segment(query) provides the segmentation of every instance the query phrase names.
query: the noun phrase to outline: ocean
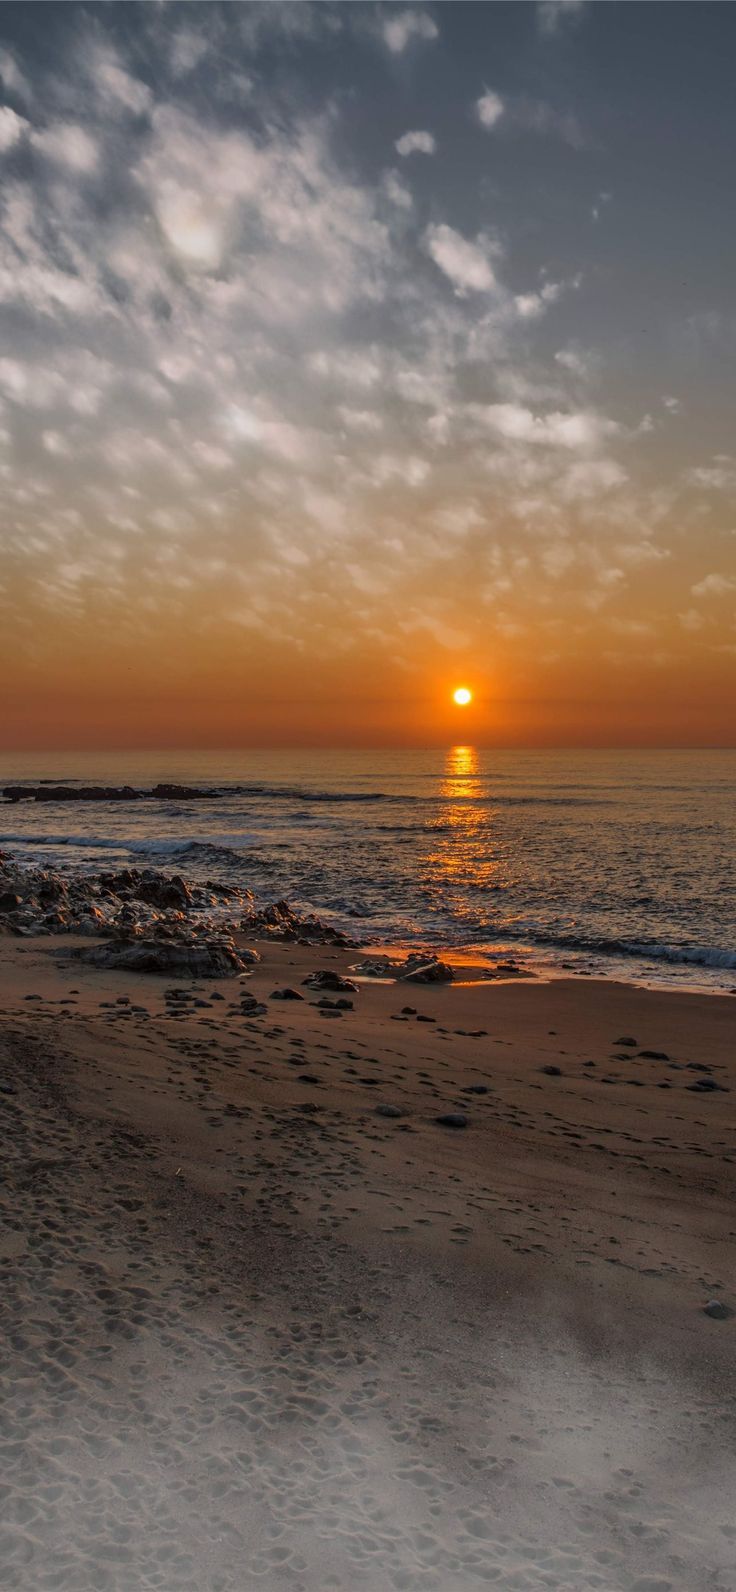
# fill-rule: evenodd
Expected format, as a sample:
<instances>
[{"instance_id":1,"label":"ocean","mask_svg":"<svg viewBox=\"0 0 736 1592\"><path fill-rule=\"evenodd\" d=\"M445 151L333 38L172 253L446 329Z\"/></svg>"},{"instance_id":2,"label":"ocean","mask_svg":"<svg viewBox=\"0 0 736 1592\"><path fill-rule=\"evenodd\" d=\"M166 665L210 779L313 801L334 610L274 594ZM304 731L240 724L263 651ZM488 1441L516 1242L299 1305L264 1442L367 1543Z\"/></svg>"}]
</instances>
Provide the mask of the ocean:
<instances>
[{"instance_id":1,"label":"ocean","mask_svg":"<svg viewBox=\"0 0 736 1592\"><path fill-rule=\"evenodd\" d=\"M511 954L538 972L607 976L645 984L736 990L736 751L494 751L458 745L442 751L269 751L6 755L0 762L0 784L53 780L149 787L161 780L219 789L218 799L138 802L4 803L0 812L0 846L21 861L85 872L126 865L153 866L194 878L219 878L250 887L264 900L287 898L297 908L318 912L366 943L477 949L501 960Z\"/></svg>"}]
</instances>

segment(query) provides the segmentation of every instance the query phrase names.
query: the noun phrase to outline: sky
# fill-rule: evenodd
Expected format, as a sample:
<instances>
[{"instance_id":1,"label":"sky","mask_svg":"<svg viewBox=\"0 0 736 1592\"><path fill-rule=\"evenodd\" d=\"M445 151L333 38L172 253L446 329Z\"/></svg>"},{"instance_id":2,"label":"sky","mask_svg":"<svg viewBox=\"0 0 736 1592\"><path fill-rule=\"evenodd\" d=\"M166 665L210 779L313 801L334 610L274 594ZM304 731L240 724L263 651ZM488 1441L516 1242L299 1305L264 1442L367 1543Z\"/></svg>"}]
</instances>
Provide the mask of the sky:
<instances>
[{"instance_id":1,"label":"sky","mask_svg":"<svg viewBox=\"0 0 736 1592\"><path fill-rule=\"evenodd\" d=\"M0 744L6 748L298 745L434 745L459 737L490 745L732 745L736 739L736 461L733 367L736 350L733 61L736 55L736 7L727 4L546 0L541 3L276 4L4 5L0 8L0 658L4 688ZM469 709L451 705L455 685L474 690Z\"/></svg>"}]
</instances>

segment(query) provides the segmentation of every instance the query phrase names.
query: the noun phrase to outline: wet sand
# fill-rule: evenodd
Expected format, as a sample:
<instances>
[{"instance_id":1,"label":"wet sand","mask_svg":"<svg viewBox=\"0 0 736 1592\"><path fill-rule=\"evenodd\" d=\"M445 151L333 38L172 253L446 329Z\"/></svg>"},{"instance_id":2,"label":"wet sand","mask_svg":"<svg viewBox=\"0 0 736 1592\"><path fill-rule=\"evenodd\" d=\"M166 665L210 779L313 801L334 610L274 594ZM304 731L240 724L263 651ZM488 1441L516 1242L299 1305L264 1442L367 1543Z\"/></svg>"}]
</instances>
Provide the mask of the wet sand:
<instances>
[{"instance_id":1,"label":"wet sand","mask_svg":"<svg viewBox=\"0 0 736 1592\"><path fill-rule=\"evenodd\" d=\"M729 997L665 994L584 980L429 987L362 984L351 1011L329 1016L300 982L314 967L346 971L357 953L268 944L252 977L192 987L190 1001L165 999L171 980L98 972L68 960L69 940L0 941L0 1106L6 1121L1 1300L10 1358L0 1434L3 1587L25 1589L207 1589L502 1589L622 1592L732 1592L735 1585L736 1401L733 1373L735 1319L705 1315L708 1300L734 1305L736 1005ZM240 1015L241 988L266 1001L266 1016ZM288 984L306 1000L271 1001Z\"/></svg>"}]
</instances>

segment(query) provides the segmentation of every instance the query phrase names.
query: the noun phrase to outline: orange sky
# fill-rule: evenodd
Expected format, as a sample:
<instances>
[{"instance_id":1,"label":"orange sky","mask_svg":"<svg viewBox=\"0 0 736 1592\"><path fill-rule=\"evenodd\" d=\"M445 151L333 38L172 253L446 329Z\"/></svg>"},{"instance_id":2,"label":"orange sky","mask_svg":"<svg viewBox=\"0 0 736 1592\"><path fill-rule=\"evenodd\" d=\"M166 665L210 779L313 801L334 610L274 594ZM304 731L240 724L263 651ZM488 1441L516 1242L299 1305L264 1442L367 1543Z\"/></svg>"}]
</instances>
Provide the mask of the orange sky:
<instances>
[{"instance_id":1,"label":"orange sky","mask_svg":"<svg viewBox=\"0 0 736 1592\"><path fill-rule=\"evenodd\" d=\"M735 151L725 148L733 7L668 7L668 53L663 59L658 8L584 6L270 7L181 7L98 8L92 33L83 7L46 8L44 44L19 7L0 8L5 104L0 107L0 666L4 688L0 748L428 744L463 738L494 745L734 745L736 732L736 458L733 452L732 285L724 234ZM463 681L476 690L472 709L460 715L449 695Z\"/></svg>"}]
</instances>

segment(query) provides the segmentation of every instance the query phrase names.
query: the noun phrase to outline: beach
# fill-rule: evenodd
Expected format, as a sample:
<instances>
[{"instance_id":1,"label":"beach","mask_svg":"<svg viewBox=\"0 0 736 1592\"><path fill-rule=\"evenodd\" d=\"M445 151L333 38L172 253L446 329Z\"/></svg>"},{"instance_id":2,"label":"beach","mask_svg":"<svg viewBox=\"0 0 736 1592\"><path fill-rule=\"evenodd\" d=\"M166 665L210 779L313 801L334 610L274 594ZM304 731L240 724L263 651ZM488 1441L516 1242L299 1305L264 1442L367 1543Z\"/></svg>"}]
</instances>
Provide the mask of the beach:
<instances>
[{"instance_id":1,"label":"beach","mask_svg":"<svg viewBox=\"0 0 736 1592\"><path fill-rule=\"evenodd\" d=\"M4 1586L25 1589L278 1589L507 1588L655 1592L733 1588L736 1406L733 1383L734 1000L726 995L675 993L586 978L473 980L461 958L451 984L361 981L339 1010L302 982L316 971L348 979L365 949L239 938L262 958L242 976L195 981L88 966L69 953L90 943L73 934L0 939L2 1109L8 1123L1 1262L10 1374L2 1421ZM302 999L272 999L287 987Z\"/></svg>"}]
</instances>

